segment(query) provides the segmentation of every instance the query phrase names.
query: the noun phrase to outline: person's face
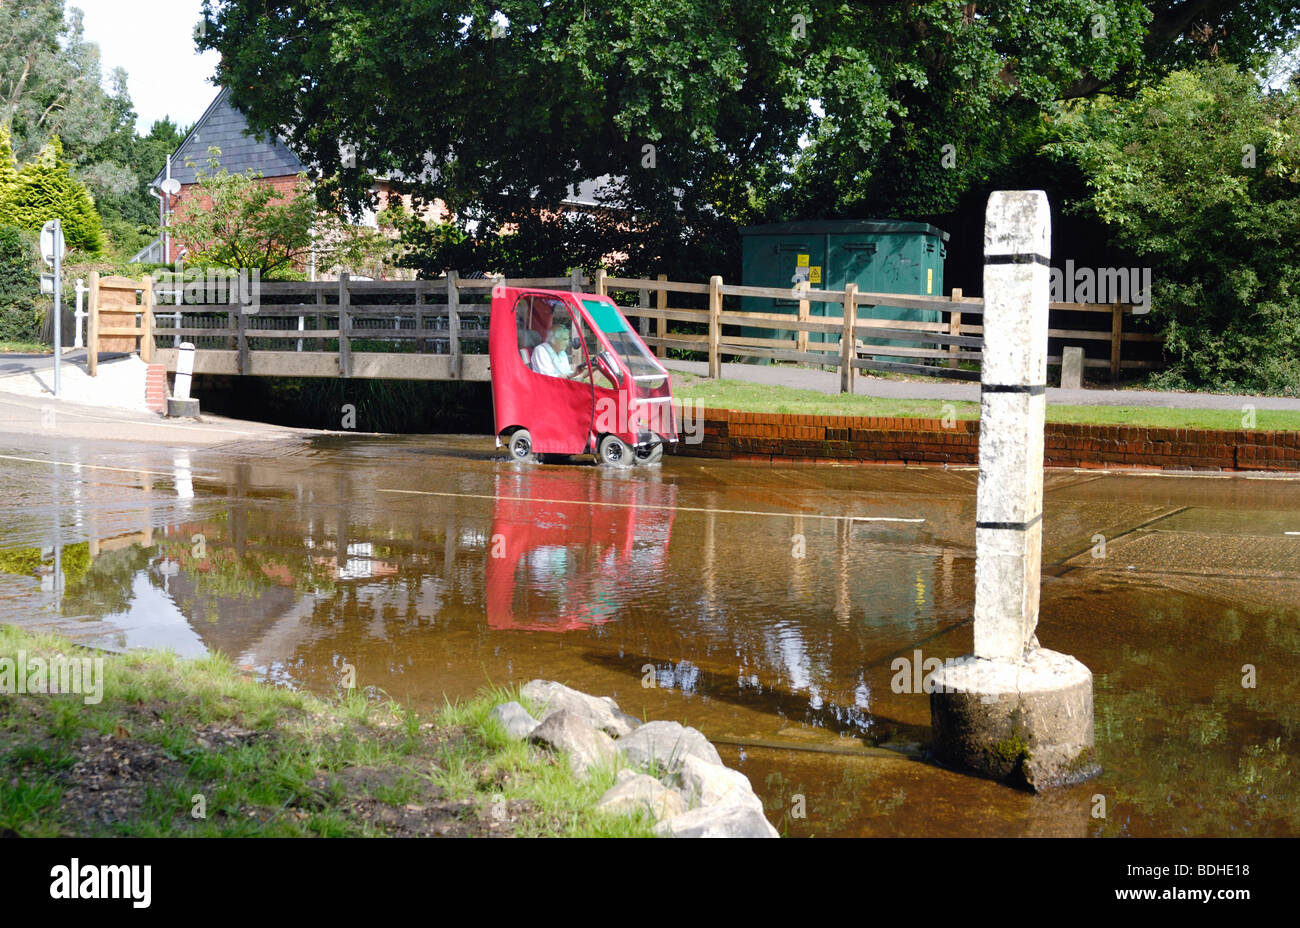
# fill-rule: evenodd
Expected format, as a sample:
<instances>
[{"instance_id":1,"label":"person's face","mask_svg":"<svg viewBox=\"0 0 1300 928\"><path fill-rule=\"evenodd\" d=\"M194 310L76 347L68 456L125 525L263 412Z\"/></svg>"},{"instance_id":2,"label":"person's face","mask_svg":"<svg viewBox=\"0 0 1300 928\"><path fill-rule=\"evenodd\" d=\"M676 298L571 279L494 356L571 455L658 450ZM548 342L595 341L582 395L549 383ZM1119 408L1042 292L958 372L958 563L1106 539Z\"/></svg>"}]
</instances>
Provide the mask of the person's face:
<instances>
[{"instance_id":1,"label":"person's face","mask_svg":"<svg viewBox=\"0 0 1300 928\"><path fill-rule=\"evenodd\" d=\"M557 328L552 330L549 341L553 349L557 351L562 351L567 350L570 340L570 334L567 329Z\"/></svg>"}]
</instances>

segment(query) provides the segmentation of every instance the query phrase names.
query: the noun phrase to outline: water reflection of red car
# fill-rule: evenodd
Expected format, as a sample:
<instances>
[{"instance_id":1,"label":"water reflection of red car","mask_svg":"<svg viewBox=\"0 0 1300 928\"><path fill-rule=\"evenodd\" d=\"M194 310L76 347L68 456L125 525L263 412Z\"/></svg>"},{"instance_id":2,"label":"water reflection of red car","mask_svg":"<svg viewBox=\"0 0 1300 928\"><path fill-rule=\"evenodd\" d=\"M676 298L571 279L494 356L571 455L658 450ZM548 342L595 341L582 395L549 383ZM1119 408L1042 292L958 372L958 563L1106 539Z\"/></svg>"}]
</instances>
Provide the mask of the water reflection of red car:
<instances>
[{"instance_id":1,"label":"water reflection of red car","mask_svg":"<svg viewBox=\"0 0 1300 928\"><path fill-rule=\"evenodd\" d=\"M486 598L488 626L497 630L564 631L589 628L615 620L620 609L635 601L637 591L660 582L666 568L676 492L676 485L645 482L639 479L614 480L600 479L600 473L531 472L497 477L494 518L487 551Z\"/></svg>"}]
</instances>

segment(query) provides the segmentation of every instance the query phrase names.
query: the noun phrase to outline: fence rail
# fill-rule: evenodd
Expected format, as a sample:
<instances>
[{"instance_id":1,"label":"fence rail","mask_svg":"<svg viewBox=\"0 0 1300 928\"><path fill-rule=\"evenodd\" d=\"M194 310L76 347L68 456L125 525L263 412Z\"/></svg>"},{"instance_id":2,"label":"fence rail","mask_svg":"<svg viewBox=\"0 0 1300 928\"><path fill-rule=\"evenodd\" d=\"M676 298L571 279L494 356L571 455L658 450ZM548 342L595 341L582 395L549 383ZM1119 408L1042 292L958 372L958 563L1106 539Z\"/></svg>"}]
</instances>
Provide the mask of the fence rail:
<instances>
[{"instance_id":1,"label":"fence rail","mask_svg":"<svg viewBox=\"0 0 1300 928\"><path fill-rule=\"evenodd\" d=\"M273 376L321 376L488 380L487 350L491 288L500 285L580 291L587 287L615 298L657 356L673 348L707 357L710 377L720 376L723 357L784 361L838 369L843 390L851 390L854 371L888 371L975 380L982 357L983 300L964 296L960 290L933 297L846 290L785 289L728 284L715 275L708 283L613 277L599 269L590 280L577 271L566 277L461 279L454 273L438 280L372 281L262 282L255 312L234 303L186 302L184 286L173 282L91 276L90 341L102 351L139 348L142 357L174 367L181 340L196 344L195 373ZM1157 335L1125 329L1133 306L1053 303L1049 339L1089 343L1084 365L1118 376L1123 370L1155 367L1152 361L1123 356L1125 347L1161 341ZM937 321L882 318L874 314L877 307L937 312ZM770 302L774 311L754 311L754 300ZM1088 327L1089 318L1106 315L1105 326Z\"/></svg>"}]
</instances>

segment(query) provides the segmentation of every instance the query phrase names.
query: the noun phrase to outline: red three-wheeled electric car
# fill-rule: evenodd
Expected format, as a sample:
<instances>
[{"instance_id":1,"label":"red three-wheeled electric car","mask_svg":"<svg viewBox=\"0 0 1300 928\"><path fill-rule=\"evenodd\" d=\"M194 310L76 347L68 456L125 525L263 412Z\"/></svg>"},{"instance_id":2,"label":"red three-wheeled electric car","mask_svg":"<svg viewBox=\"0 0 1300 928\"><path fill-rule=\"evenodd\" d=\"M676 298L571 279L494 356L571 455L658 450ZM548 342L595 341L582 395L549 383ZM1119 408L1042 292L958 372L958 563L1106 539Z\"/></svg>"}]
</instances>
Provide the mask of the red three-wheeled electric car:
<instances>
[{"instance_id":1,"label":"red three-wheeled electric car","mask_svg":"<svg viewBox=\"0 0 1300 928\"><path fill-rule=\"evenodd\" d=\"M535 460L538 455L571 455L594 452L599 463L615 466L656 463L662 458L665 443L678 440L669 373L647 348L613 301L602 295L498 286L493 290L490 330L490 359L497 445L506 444L513 460Z\"/></svg>"}]
</instances>

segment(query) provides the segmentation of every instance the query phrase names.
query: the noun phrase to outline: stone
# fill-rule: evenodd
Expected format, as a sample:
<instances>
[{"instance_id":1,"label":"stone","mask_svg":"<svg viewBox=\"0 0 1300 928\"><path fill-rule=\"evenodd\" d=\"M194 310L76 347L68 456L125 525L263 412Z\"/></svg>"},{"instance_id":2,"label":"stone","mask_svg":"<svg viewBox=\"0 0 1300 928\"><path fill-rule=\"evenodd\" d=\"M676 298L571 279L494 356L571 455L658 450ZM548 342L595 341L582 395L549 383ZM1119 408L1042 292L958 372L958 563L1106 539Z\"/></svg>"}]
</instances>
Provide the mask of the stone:
<instances>
[{"instance_id":1,"label":"stone","mask_svg":"<svg viewBox=\"0 0 1300 928\"><path fill-rule=\"evenodd\" d=\"M619 740L619 747L629 763L642 768L648 768L653 762L662 772L673 773L680 771L687 755L692 755L710 763L722 765L721 759L713 745L698 730L670 721L651 721L642 725L634 732Z\"/></svg>"},{"instance_id":2,"label":"stone","mask_svg":"<svg viewBox=\"0 0 1300 928\"><path fill-rule=\"evenodd\" d=\"M946 665L932 674L931 712L935 757L945 764L1035 791L1081 782L1100 772L1095 763L1092 674L1085 665L1070 656L1038 647L1020 662L987 661L969 657Z\"/></svg>"},{"instance_id":3,"label":"stone","mask_svg":"<svg viewBox=\"0 0 1300 928\"><path fill-rule=\"evenodd\" d=\"M549 714L531 733L529 740L567 755L570 768L578 778L585 778L594 767L614 761L618 753L613 740L605 733L596 729L584 718L565 709Z\"/></svg>"},{"instance_id":4,"label":"stone","mask_svg":"<svg viewBox=\"0 0 1300 928\"><path fill-rule=\"evenodd\" d=\"M662 837L691 838L778 838L779 834L762 813L751 806L712 806L689 811L660 822L655 828L655 835Z\"/></svg>"},{"instance_id":5,"label":"stone","mask_svg":"<svg viewBox=\"0 0 1300 928\"><path fill-rule=\"evenodd\" d=\"M541 721L545 721L552 713L563 710L572 712L587 720L594 727L614 737L621 738L632 732L640 724L636 719L620 711L616 702L608 697L594 697L553 681L533 680L521 687L521 695L538 706Z\"/></svg>"},{"instance_id":6,"label":"stone","mask_svg":"<svg viewBox=\"0 0 1300 928\"><path fill-rule=\"evenodd\" d=\"M1083 388L1084 353L1082 347L1076 346L1066 346L1062 352L1061 381L1060 388L1077 390Z\"/></svg>"},{"instance_id":7,"label":"stone","mask_svg":"<svg viewBox=\"0 0 1300 928\"><path fill-rule=\"evenodd\" d=\"M683 799L676 791L665 786L652 776L636 773L626 768L620 771L616 785L607 790L595 806L595 811L613 814L629 814L644 810L649 812L657 820L667 819L681 814L687 809Z\"/></svg>"},{"instance_id":8,"label":"stone","mask_svg":"<svg viewBox=\"0 0 1300 928\"><path fill-rule=\"evenodd\" d=\"M763 814L762 801L754 792L748 778L742 773L719 764L711 763L689 753L684 759L680 775L680 790L689 805L702 807L725 806L748 806Z\"/></svg>"},{"instance_id":9,"label":"stone","mask_svg":"<svg viewBox=\"0 0 1300 928\"><path fill-rule=\"evenodd\" d=\"M515 701L511 701L497 706L490 712L490 717L499 721L509 737L515 740L523 740L528 738L539 723L527 711L521 704Z\"/></svg>"}]
</instances>

